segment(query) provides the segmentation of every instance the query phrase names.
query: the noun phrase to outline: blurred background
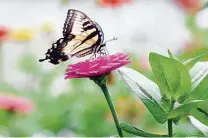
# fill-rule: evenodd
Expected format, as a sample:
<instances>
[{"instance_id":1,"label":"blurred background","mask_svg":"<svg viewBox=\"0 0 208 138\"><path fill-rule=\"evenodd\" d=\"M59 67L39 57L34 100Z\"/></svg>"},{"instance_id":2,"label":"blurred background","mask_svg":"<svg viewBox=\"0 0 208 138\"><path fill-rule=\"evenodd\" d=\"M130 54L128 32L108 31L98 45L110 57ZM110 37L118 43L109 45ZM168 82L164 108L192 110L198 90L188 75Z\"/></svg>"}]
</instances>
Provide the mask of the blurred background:
<instances>
[{"instance_id":1,"label":"blurred background","mask_svg":"<svg viewBox=\"0 0 208 138\"><path fill-rule=\"evenodd\" d=\"M200 53L204 53L208 51L208 9L200 10L206 4L207 0L35 0L0 0L0 102L0 121L0 136L111 136L116 135L116 130L109 110L101 90L89 79L80 79L64 80L64 75L67 65L79 61L75 58L56 66L47 62L39 63L38 60L43 57L47 50L58 39L62 37L62 31L67 12L70 8L79 10L85 13L93 20L99 23L103 30L105 35L105 41L117 36L118 40L107 44L107 48L110 53L123 52L128 53L132 59L132 64L128 66L139 71L151 79L152 73L148 61L148 55L150 50L167 56L168 49L183 61L195 56ZM115 71L110 76L108 84L120 120L152 133L162 134L167 133L166 124L162 125L158 124L142 103L130 90L121 79ZM185 119L174 129L178 136L182 136L202 134ZM19 109L17 113L13 109ZM125 134L127 137L132 135ZM13 106L9 106L12 102Z\"/></svg>"}]
</instances>

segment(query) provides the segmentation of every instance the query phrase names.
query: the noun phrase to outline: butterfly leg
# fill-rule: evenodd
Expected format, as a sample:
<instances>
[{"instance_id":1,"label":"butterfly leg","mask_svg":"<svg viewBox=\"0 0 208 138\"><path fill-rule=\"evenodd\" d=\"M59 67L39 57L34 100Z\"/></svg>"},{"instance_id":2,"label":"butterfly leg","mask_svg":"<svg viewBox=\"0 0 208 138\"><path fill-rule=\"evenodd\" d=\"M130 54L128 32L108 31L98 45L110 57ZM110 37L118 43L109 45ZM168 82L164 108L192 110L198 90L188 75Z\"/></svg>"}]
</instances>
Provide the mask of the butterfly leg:
<instances>
[{"instance_id":1,"label":"butterfly leg","mask_svg":"<svg viewBox=\"0 0 208 138\"><path fill-rule=\"evenodd\" d=\"M106 48L104 49L100 49L102 50L98 51L98 53L100 56L109 55L109 53L107 49Z\"/></svg>"},{"instance_id":2,"label":"butterfly leg","mask_svg":"<svg viewBox=\"0 0 208 138\"><path fill-rule=\"evenodd\" d=\"M105 46L105 49L104 49L106 53L106 55L109 55L109 52Z\"/></svg>"},{"instance_id":3,"label":"butterfly leg","mask_svg":"<svg viewBox=\"0 0 208 138\"><path fill-rule=\"evenodd\" d=\"M106 51L104 49L103 51L99 51L99 56L103 56L106 55Z\"/></svg>"},{"instance_id":4,"label":"butterfly leg","mask_svg":"<svg viewBox=\"0 0 208 138\"><path fill-rule=\"evenodd\" d=\"M92 53L94 54L90 57L90 60L95 60L97 56L96 53Z\"/></svg>"}]
</instances>

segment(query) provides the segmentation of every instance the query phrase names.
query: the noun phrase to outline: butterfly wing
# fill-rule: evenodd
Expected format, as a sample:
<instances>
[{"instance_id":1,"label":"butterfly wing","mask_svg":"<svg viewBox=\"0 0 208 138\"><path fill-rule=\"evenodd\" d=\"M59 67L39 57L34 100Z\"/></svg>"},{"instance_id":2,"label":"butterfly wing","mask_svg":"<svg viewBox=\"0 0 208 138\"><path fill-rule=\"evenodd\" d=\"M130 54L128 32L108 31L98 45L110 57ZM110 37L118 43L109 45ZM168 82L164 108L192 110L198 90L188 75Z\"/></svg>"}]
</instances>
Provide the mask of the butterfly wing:
<instances>
[{"instance_id":1,"label":"butterfly wing","mask_svg":"<svg viewBox=\"0 0 208 138\"><path fill-rule=\"evenodd\" d=\"M97 47L102 43L104 39L104 35L102 30L100 26L95 22L92 21L88 16L81 12L76 10L71 10L71 8L68 12L68 14L64 25L63 34L66 37L64 38L68 38L68 35L72 35L71 34L75 35L75 38L70 41L62 50L63 52L73 56L80 57L96 52L96 47ZM73 26L71 22L75 23L73 24Z\"/></svg>"},{"instance_id":2,"label":"butterfly wing","mask_svg":"<svg viewBox=\"0 0 208 138\"><path fill-rule=\"evenodd\" d=\"M60 38L57 42L53 44L52 48L48 50L46 54L46 58L39 61L45 61L43 60L50 59L51 64L58 64L62 61L65 61L74 56L79 57L81 57L94 53L100 49L100 44L103 42L104 38L103 32L101 28L97 23L92 21L87 15L79 11L73 9L69 9L67 15L67 17L64 24L63 33L63 38Z\"/></svg>"},{"instance_id":3,"label":"butterfly wing","mask_svg":"<svg viewBox=\"0 0 208 138\"><path fill-rule=\"evenodd\" d=\"M86 21L84 20L89 20L87 21L92 22L90 18L86 15L83 13L79 11L71 9L69 9L67 15L64 25L63 30L63 35L66 39L70 34L79 34L84 30L82 29L83 27L82 23Z\"/></svg>"}]
</instances>

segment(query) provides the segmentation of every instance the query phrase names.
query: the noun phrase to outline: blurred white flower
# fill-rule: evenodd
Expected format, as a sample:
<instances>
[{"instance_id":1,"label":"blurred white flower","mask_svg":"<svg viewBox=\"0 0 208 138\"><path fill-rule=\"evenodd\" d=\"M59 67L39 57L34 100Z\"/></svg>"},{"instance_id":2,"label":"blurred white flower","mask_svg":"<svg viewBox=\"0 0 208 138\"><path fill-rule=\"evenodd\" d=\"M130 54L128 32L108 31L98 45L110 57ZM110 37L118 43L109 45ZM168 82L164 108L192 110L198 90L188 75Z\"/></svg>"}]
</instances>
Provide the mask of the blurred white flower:
<instances>
[{"instance_id":1,"label":"blurred white flower","mask_svg":"<svg viewBox=\"0 0 208 138\"><path fill-rule=\"evenodd\" d=\"M66 129L64 129L60 131L57 136L60 137L76 137L76 134L71 131L72 130Z\"/></svg>"},{"instance_id":2,"label":"blurred white flower","mask_svg":"<svg viewBox=\"0 0 208 138\"><path fill-rule=\"evenodd\" d=\"M33 134L32 136L33 138L40 137L51 137L55 136L54 133L49 130L41 130L41 131Z\"/></svg>"},{"instance_id":3,"label":"blurred white flower","mask_svg":"<svg viewBox=\"0 0 208 138\"><path fill-rule=\"evenodd\" d=\"M190 41L190 33L187 29L185 25L185 15L172 3L168 1L146 1L138 1L134 4L127 7L121 10L120 17L122 17L122 21L119 22L121 30L122 30L121 35L119 40L121 44L125 49L134 48L134 52L141 55L147 53L151 51L163 53L165 50L167 53L167 49L170 49L173 53L178 52L179 49L183 47L186 43Z\"/></svg>"},{"instance_id":4,"label":"blurred white flower","mask_svg":"<svg viewBox=\"0 0 208 138\"><path fill-rule=\"evenodd\" d=\"M198 13L196 19L197 25L201 28L208 28L208 8L207 8L199 12Z\"/></svg>"}]
</instances>

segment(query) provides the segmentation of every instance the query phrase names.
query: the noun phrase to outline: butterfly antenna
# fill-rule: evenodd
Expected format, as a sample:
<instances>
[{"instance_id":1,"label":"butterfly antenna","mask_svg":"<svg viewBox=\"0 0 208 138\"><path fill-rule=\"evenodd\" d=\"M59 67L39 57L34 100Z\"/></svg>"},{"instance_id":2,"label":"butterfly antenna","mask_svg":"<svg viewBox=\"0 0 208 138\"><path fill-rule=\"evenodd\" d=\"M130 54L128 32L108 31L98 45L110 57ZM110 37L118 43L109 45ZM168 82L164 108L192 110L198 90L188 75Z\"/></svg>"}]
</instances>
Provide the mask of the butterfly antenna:
<instances>
[{"instance_id":1,"label":"butterfly antenna","mask_svg":"<svg viewBox=\"0 0 208 138\"><path fill-rule=\"evenodd\" d=\"M119 39L115 37L111 39L106 41L105 43L112 41Z\"/></svg>"},{"instance_id":2,"label":"butterfly antenna","mask_svg":"<svg viewBox=\"0 0 208 138\"><path fill-rule=\"evenodd\" d=\"M38 62L42 62L50 58L47 57L43 59L38 60L40 61Z\"/></svg>"}]
</instances>

